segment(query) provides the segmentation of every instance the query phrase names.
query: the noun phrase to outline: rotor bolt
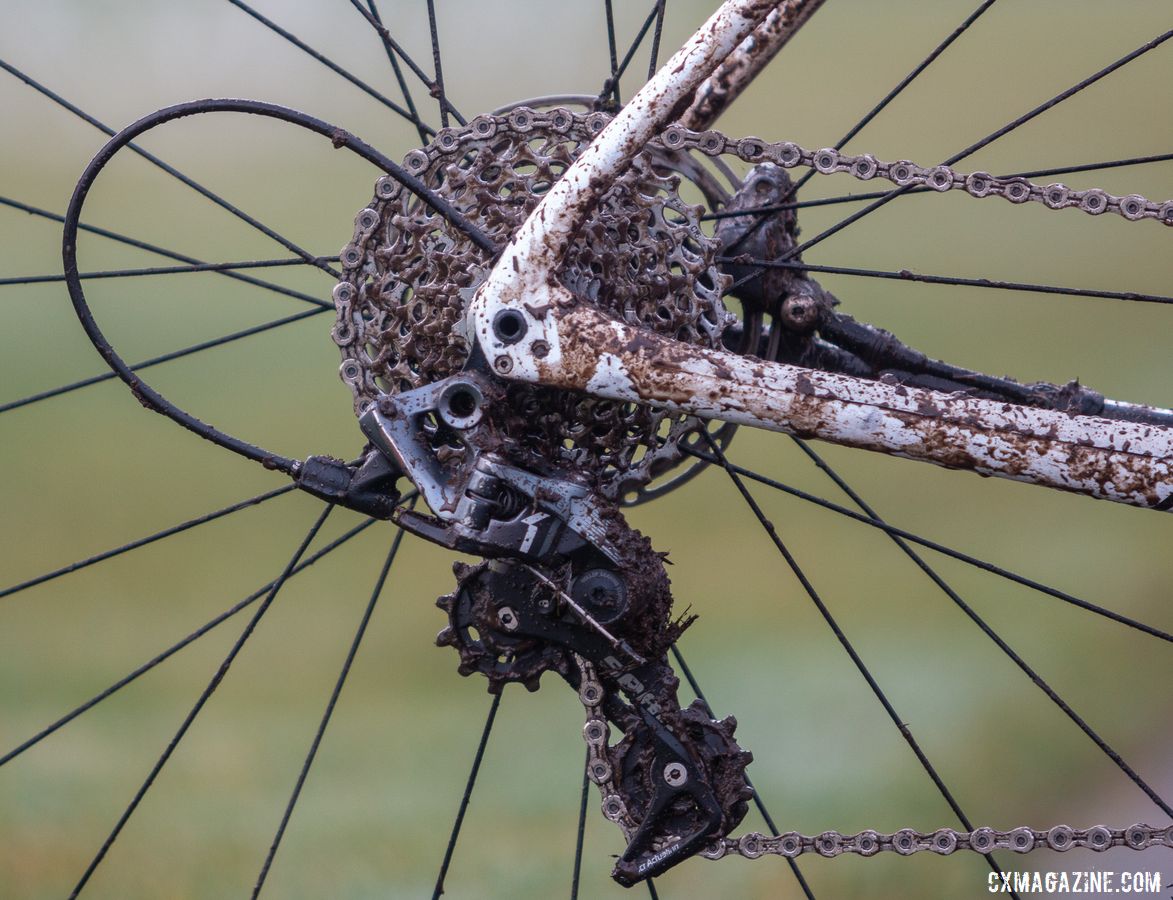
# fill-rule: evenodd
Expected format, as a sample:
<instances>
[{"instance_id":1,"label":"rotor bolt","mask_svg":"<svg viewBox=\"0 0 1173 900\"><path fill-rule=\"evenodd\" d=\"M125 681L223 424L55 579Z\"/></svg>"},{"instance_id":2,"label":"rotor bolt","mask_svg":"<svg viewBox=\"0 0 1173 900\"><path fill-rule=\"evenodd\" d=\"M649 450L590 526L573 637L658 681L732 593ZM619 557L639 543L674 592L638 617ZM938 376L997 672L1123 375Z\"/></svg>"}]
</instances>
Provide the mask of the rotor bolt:
<instances>
[{"instance_id":1,"label":"rotor bolt","mask_svg":"<svg viewBox=\"0 0 1173 900\"><path fill-rule=\"evenodd\" d=\"M513 369L513 361L509 356L501 355L494 360L494 369L501 374L507 374Z\"/></svg>"},{"instance_id":2,"label":"rotor bolt","mask_svg":"<svg viewBox=\"0 0 1173 900\"><path fill-rule=\"evenodd\" d=\"M509 631L516 630L519 623L515 612L509 607L502 607L498 612L498 623L505 629Z\"/></svg>"},{"instance_id":3,"label":"rotor bolt","mask_svg":"<svg viewBox=\"0 0 1173 900\"><path fill-rule=\"evenodd\" d=\"M680 763L675 762L667 764L663 772L663 776L666 783L672 787L680 787L687 783L688 779L687 769Z\"/></svg>"}]
</instances>

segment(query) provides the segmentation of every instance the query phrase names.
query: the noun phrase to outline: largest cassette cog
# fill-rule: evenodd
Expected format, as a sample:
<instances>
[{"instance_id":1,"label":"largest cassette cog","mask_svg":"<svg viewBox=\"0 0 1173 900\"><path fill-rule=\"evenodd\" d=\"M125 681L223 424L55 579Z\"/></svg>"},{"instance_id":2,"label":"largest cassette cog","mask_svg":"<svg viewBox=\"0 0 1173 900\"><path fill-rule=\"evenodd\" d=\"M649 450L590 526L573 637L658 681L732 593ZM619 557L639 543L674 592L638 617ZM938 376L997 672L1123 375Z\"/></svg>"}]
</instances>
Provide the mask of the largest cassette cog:
<instances>
[{"instance_id":1,"label":"largest cassette cog","mask_svg":"<svg viewBox=\"0 0 1173 900\"><path fill-rule=\"evenodd\" d=\"M469 343L458 327L473 291L486 276L494 261L455 227L388 176L379 181L372 204L358 213L354 240L342 251L343 279L335 289L337 319L332 334L342 353L341 376L351 388L359 415L383 393L396 394L459 372L469 357ZM616 319L693 344L716 348L731 318L720 297L729 280L714 264L719 245L699 229L700 208L687 205L677 193L680 181L663 150L644 150L604 196L570 247L558 276L568 288ZM464 129L443 129L429 147L408 154L404 167L447 200L502 248L551 186L609 120L603 113L575 114L562 108L538 112L521 106L506 116L479 116ZM510 386L507 404L488 412L517 462L572 468L587 477L604 497L618 501L679 461L678 441L696 424L689 418L637 405L598 400L570 392L519 384Z\"/></svg>"}]
</instances>

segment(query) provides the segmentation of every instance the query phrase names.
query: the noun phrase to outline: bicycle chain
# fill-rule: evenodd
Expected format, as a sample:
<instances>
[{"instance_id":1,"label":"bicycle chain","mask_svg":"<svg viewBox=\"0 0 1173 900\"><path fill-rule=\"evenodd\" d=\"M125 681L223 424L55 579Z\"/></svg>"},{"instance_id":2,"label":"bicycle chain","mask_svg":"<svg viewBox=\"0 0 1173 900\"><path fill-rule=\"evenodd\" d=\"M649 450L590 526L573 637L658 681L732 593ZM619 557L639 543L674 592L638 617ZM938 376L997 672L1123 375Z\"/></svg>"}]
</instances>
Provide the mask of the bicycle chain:
<instances>
[{"instance_id":1,"label":"bicycle chain","mask_svg":"<svg viewBox=\"0 0 1173 900\"><path fill-rule=\"evenodd\" d=\"M927 851L946 856L963 849L985 854L995 850L1010 850L1022 854L1044 848L1062 852L1078 847L1100 852L1123 845L1138 851L1154 847L1173 847L1173 825L1163 829L1144 824L1137 824L1118 830L1099 825L1079 830L1060 824L1044 831L1024 826L1002 832L985 826L968 832L945 827L929 833L906 828L887 834L868 829L848 836L834 830L808 836L793 831L770 837L754 831L739 837L721 837L699 854L712 861L732 854L752 860L769 854L792 858L811 852L830 859L847 853L867 857L886 851L906 856ZM600 789L603 816L617 824L628 841L639 825L630 815L620 793L608 755L609 728L601 705L606 694L589 661L576 654L575 659L582 674L578 695L587 713L583 734L588 747L587 776Z\"/></svg>"},{"instance_id":2,"label":"bicycle chain","mask_svg":"<svg viewBox=\"0 0 1173 900\"><path fill-rule=\"evenodd\" d=\"M602 812L604 817L617 824L623 833L625 840L629 842L639 825L632 818L620 793L613 767L609 761L608 744L610 728L602 708L605 693L602 683L598 680L593 665L579 654L575 654L575 660L582 675L579 687L579 698L587 712L583 733L588 749L587 776L599 789L602 796Z\"/></svg>"},{"instance_id":3,"label":"bicycle chain","mask_svg":"<svg viewBox=\"0 0 1173 900\"><path fill-rule=\"evenodd\" d=\"M927 187L940 193L960 188L973 197L1001 196L1013 203L1039 202L1051 209L1078 208L1091 215L1114 212L1129 220L1152 218L1173 227L1173 200L1157 203L1137 194L1117 196L1098 188L1074 191L1061 183L1038 185L1023 177L997 177L985 172L960 173L946 165L924 168L910 161L882 162L870 154L846 155L831 147L810 151L792 142L769 143L753 136L733 141L717 131L693 132L679 125L671 125L663 132L658 141L668 150L696 150L710 156L731 154L748 163L771 162L786 168L809 165L816 173L825 175L846 172L860 180L885 179L900 188Z\"/></svg>"},{"instance_id":4,"label":"bicycle chain","mask_svg":"<svg viewBox=\"0 0 1173 900\"><path fill-rule=\"evenodd\" d=\"M846 853L869 857L888 850L906 856L925 850L946 856L962 849L985 854L995 850L1010 850L1023 854L1043 848L1063 852L1078 846L1100 852L1114 847L1127 846L1137 851L1155 847L1173 847L1173 826L1162 829L1145 824L1136 824L1123 829L1111 829L1101 824L1081 830L1060 824L1044 831L1024 826L1006 832L984 827L970 832L947 828L925 833L905 828L892 833L882 833L870 830L848 835L835 831L828 831L813 836L792 832L770 837L753 831L739 838L727 837L719 840L701 853L707 859L718 859L731 854L753 859L769 854L792 858L812 852L829 859Z\"/></svg>"},{"instance_id":5,"label":"bicycle chain","mask_svg":"<svg viewBox=\"0 0 1173 900\"><path fill-rule=\"evenodd\" d=\"M861 181L884 179L900 188L927 187L941 193L960 188L973 197L1001 196L1015 204L1038 202L1051 209L1078 208L1093 216L1113 211L1128 220L1155 219L1173 227L1173 199L1157 203L1138 194L1118 196L1098 188L1074 190L1059 182L1041 186L1023 177L998 177L982 171L962 173L945 164L925 168L905 159L886 163L869 154L848 155L830 147L811 151L789 141L769 142L757 137L730 138L715 130L697 132L674 123L649 143L670 151L695 150L712 157L728 154L752 164L771 162L788 169L806 165L819 174L848 173ZM413 150L404 158L405 167L414 174L425 170L443 154L450 152L460 144L462 136L470 133L481 140L503 135L520 137L538 131L568 132L574 122L585 120L588 130L598 134L612 118L602 111L579 115L560 107L544 111L519 106L505 116L478 115L463 129L441 129L429 148ZM382 199L391 199L404 189L391 176L383 176L375 193Z\"/></svg>"}]
</instances>

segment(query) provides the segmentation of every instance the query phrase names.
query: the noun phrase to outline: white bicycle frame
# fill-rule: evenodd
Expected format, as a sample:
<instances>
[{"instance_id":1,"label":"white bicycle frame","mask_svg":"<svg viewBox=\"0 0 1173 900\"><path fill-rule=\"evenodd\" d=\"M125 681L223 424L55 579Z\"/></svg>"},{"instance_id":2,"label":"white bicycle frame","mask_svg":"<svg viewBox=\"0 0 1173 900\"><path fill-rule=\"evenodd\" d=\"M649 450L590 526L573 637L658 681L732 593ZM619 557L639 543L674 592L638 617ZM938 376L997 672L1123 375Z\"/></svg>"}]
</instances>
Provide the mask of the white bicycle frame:
<instances>
[{"instance_id":1,"label":"white bicycle frame","mask_svg":"<svg viewBox=\"0 0 1173 900\"><path fill-rule=\"evenodd\" d=\"M556 280L557 265L596 202L650 139L678 119L693 127L707 127L820 4L820 0L728 0L616 116L552 188L515 235L470 305L466 324L495 370L505 377L585 392L600 398L651 404L709 419L729 421L1038 484L1147 508L1173 509L1173 429L1020 406L834 374L688 345L611 319L575 297ZM493 320L506 309L525 317L524 338L508 343L494 335Z\"/></svg>"}]
</instances>

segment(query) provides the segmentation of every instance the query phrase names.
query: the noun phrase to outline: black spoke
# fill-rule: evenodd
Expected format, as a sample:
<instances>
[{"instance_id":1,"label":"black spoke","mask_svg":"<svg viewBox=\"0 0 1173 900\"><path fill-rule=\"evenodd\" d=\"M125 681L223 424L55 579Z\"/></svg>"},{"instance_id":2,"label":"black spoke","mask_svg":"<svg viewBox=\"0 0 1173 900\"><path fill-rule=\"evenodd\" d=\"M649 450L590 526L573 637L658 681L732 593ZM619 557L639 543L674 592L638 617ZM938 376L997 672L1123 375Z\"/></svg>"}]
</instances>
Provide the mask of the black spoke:
<instances>
[{"instance_id":1,"label":"black spoke","mask_svg":"<svg viewBox=\"0 0 1173 900\"><path fill-rule=\"evenodd\" d=\"M78 229L159 255L192 265L203 264L199 259L103 228L78 222ZM250 276L227 270L218 274L274 292L286 295L328 309L329 304L319 298ZM37 216L64 223L65 217L47 210L25 204L7 197L0 196L0 204Z\"/></svg>"},{"instance_id":2,"label":"black spoke","mask_svg":"<svg viewBox=\"0 0 1173 900\"><path fill-rule=\"evenodd\" d=\"M835 150L840 150L894 100L979 18L991 7L996 0L985 0L952 32L943 40L870 110L847 131L834 146ZM790 189L783 199L784 202L791 200L797 193L815 174L813 167L805 173ZM763 222L759 219L750 230L735 242L734 247L741 245Z\"/></svg>"},{"instance_id":3,"label":"black spoke","mask_svg":"<svg viewBox=\"0 0 1173 900\"><path fill-rule=\"evenodd\" d=\"M618 65L612 79L605 84L599 97L605 98L613 81L616 97L616 103L618 103L618 88L619 82L649 30L654 22L662 21L663 9L662 0L657 0L653 5L624 56Z\"/></svg>"},{"instance_id":4,"label":"black spoke","mask_svg":"<svg viewBox=\"0 0 1173 900\"><path fill-rule=\"evenodd\" d=\"M323 508L281 574L277 579L200 696L156 762L71 892L70 900L78 896L106 855L202 709L223 680L235 659L255 629L332 510L334 505L328 504Z\"/></svg>"},{"instance_id":5,"label":"black spoke","mask_svg":"<svg viewBox=\"0 0 1173 900\"><path fill-rule=\"evenodd\" d=\"M34 735L0 757L0 766L4 765L42 741L82 714L114 694L244 609L266 594L277 582L273 580L268 582L191 633L141 665L113 684L59 718ZM290 579L375 523L376 519L368 518L299 563L290 573Z\"/></svg>"},{"instance_id":6,"label":"black spoke","mask_svg":"<svg viewBox=\"0 0 1173 900\"><path fill-rule=\"evenodd\" d=\"M197 263L181 265L99 271L79 273L78 277L83 280L135 277L206 272L223 272L233 270L259 268L271 268L306 265L306 260L300 258L254 260L216 263ZM67 279L63 273L50 275L22 276L0 278L0 286L63 282ZM337 262L339 257L318 257L327 262Z\"/></svg>"},{"instance_id":7,"label":"black spoke","mask_svg":"<svg viewBox=\"0 0 1173 900\"><path fill-rule=\"evenodd\" d=\"M1088 736L1107 757L1168 816L1173 817L1173 810L1090 725L1063 700L1057 693L982 617L911 548L898 535L890 534L897 546L956 604L1037 687ZM876 512L804 441L793 438L813 462L830 477L843 492L871 519L878 523L883 522Z\"/></svg>"},{"instance_id":8,"label":"black spoke","mask_svg":"<svg viewBox=\"0 0 1173 900\"><path fill-rule=\"evenodd\" d=\"M657 0L657 10L655 26L652 42L649 64L648 78L650 81L658 68L658 63L663 24L664 22L667 0Z\"/></svg>"},{"instance_id":9,"label":"black spoke","mask_svg":"<svg viewBox=\"0 0 1173 900\"><path fill-rule=\"evenodd\" d=\"M334 309L328 306L308 310L224 335L177 350L151 358L130 366L131 371L138 372L150 367L197 353L316 316ZM39 402L118 377L115 372L111 371L93 376L0 405L0 414Z\"/></svg>"},{"instance_id":10,"label":"black spoke","mask_svg":"<svg viewBox=\"0 0 1173 900\"><path fill-rule=\"evenodd\" d=\"M920 745L908 725L895 709L892 703L839 624L777 531L738 475L730 469L728 460L720 447L706 432L702 432L709 446L741 495L801 585L803 589L839 642L915 756L920 765L965 830L973 832L974 826ZM992 868L998 872L997 865L990 854L983 854Z\"/></svg>"},{"instance_id":11,"label":"black spoke","mask_svg":"<svg viewBox=\"0 0 1173 900\"><path fill-rule=\"evenodd\" d=\"M1082 91L1096 82L1162 44L1173 36L1173 29L1148 42L1001 127L956 153L944 161L943 165L952 166L1020 127L1036 117ZM787 252L781 258L789 259L804 252L880 208L897 197L909 192L913 185L906 185L888 192L879 199Z\"/></svg>"},{"instance_id":12,"label":"black spoke","mask_svg":"<svg viewBox=\"0 0 1173 900\"><path fill-rule=\"evenodd\" d=\"M841 149L894 100L979 18L992 6L995 0L984 0L963 22L940 43L868 112L845 133L834 146L837 150ZM794 187L791 193L795 193L814 173L811 169Z\"/></svg>"},{"instance_id":13,"label":"black spoke","mask_svg":"<svg viewBox=\"0 0 1173 900\"><path fill-rule=\"evenodd\" d=\"M257 495L129 542L0 590L1 599L125 553L250 507L255 507L271 499L297 489L295 485L290 484Z\"/></svg>"},{"instance_id":14,"label":"black spoke","mask_svg":"<svg viewBox=\"0 0 1173 900\"><path fill-rule=\"evenodd\" d=\"M493 698L487 716L473 762L466 784L434 888L433 900L439 900L444 891L444 883L476 781L487 744L501 700L502 693L498 692Z\"/></svg>"},{"instance_id":15,"label":"black spoke","mask_svg":"<svg viewBox=\"0 0 1173 900\"><path fill-rule=\"evenodd\" d=\"M437 21L435 10L434 0L427 0L430 36L433 56L434 75L433 94L437 100L439 105L442 127L449 127L449 113L462 126L468 123L453 106L448 99L444 84Z\"/></svg>"},{"instance_id":16,"label":"black spoke","mask_svg":"<svg viewBox=\"0 0 1173 900\"><path fill-rule=\"evenodd\" d=\"M1057 167L1018 172L1005 177L1033 178L1116 168L1173 160L1173 153L1165 153L1136 157L1131 157L1105 161Z\"/></svg>"},{"instance_id":17,"label":"black spoke","mask_svg":"<svg viewBox=\"0 0 1173 900\"><path fill-rule=\"evenodd\" d=\"M421 144L427 144L430 135L436 133L420 117L396 53L396 46L384 24L374 0L367 0L366 9L362 6L360 0L350 0L351 4L368 22L379 36L396 79L411 119L417 130Z\"/></svg>"},{"instance_id":18,"label":"black spoke","mask_svg":"<svg viewBox=\"0 0 1173 900\"><path fill-rule=\"evenodd\" d=\"M396 56L406 64L433 96L438 93L438 88L436 83L413 59L382 24L375 7L374 0L368 0L368 7L372 13L372 18L379 23L378 27L379 33L385 44L390 46ZM458 113L448 105L449 110L459 118ZM429 134L434 134L434 130L425 125Z\"/></svg>"},{"instance_id":19,"label":"black spoke","mask_svg":"<svg viewBox=\"0 0 1173 900\"><path fill-rule=\"evenodd\" d=\"M694 694L701 702L709 719L716 719L712 707L682 655L677 644L673 644L671 648L674 660ZM745 779L752 792L754 803L773 836L781 833L765 805L756 787L747 774ZM793 858L786 857L792 873L808 900L814 900L814 896L797 863Z\"/></svg>"},{"instance_id":20,"label":"black spoke","mask_svg":"<svg viewBox=\"0 0 1173 900\"><path fill-rule=\"evenodd\" d=\"M728 461L726 469L736 475L755 481L843 516L919 545L994 575L1168 642L1173 643L1173 634L1123 615L1071 594L921 536L915 533L872 518L840 505ZM712 464L723 465L718 457L686 446L685 451L696 458Z\"/></svg>"},{"instance_id":21,"label":"black spoke","mask_svg":"<svg viewBox=\"0 0 1173 900\"><path fill-rule=\"evenodd\" d=\"M272 843L268 851L252 893L254 899L259 896L304 785L338 701L388 575L397 555L405 532L400 527L396 533L375 584L327 704L301 768Z\"/></svg>"},{"instance_id":22,"label":"black spoke","mask_svg":"<svg viewBox=\"0 0 1173 900\"><path fill-rule=\"evenodd\" d=\"M590 762L590 753L588 748L585 760L577 825L575 851L570 898L574 900L578 899L584 843L586 818L588 805L590 782L586 768Z\"/></svg>"},{"instance_id":23,"label":"black spoke","mask_svg":"<svg viewBox=\"0 0 1173 900\"><path fill-rule=\"evenodd\" d=\"M646 884L649 894L650 900L659 900L658 892L655 887L653 879L649 878L646 880Z\"/></svg>"},{"instance_id":24,"label":"black spoke","mask_svg":"<svg viewBox=\"0 0 1173 900\"><path fill-rule=\"evenodd\" d=\"M1112 291L994 280L986 278L969 278L915 273L905 269L897 271L809 264L795 260L777 261L738 257L718 257L718 262L735 262L753 265L757 268L769 268L788 269L942 285L961 286L1049 294L1165 304L1173 303L1173 296L1131 292Z\"/></svg>"},{"instance_id":25,"label":"black spoke","mask_svg":"<svg viewBox=\"0 0 1173 900\"><path fill-rule=\"evenodd\" d=\"M134 143L129 143L127 147L165 172L308 262L321 268L336 278L341 278L340 274L328 264L321 261L285 237L153 154ZM32 88L112 138L117 133L111 128L0 58L0 67L7 71Z\"/></svg>"},{"instance_id":26,"label":"black spoke","mask_svg":"<svg viewBox=\"0 0 1173 900\"><path fill-rule=\"evenodd\" d=\"M604 10L608 41L610 76L605 85L601 97L609 95L617 108L620 104L619 77L617 55L617 45L612 0L604 0Z\"/></svg>"},{"instance_id":27,"label":"black spoke","mask_svg":"<svg viewBox=\"0 0 1173 900\"><path fill-rule=\"evenodd\" d=\"M980 17L992 6L995 0L984 0L960 25L943 40L886 95L836 142L835 148L840 149L866 126L897 97L930 65Z\"/></svg>"},{"instance_id":28,"label":"black spoke","mask_svg":"<svg viewBox=\"0 0 1173 900\"><path fill-rule=\"evenodd\" d=\"M410 112L298 38L241 0L226 0L269 29L367 94L408 121L414 124L418 122L418 117L413 117Z\"/></svg>"}]
</instances>

